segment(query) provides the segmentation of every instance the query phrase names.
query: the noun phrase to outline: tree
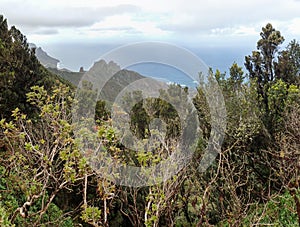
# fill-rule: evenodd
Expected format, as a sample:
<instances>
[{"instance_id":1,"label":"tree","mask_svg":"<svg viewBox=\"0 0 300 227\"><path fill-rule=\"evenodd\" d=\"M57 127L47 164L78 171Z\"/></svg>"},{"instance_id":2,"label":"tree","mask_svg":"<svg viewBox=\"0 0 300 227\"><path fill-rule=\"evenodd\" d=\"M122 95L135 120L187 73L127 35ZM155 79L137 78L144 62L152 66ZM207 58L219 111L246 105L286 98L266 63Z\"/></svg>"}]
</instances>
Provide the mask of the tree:
<instances>
[{"instance_id":1,"label":"tree","mask_svg":"<svg viewBox=\"0 0 300 227\"><path fill-rule=\"evenodd\" d=\"M262 32L260 33L261 39L257 43L257 51L253 51L251 56L245 56L245 68L249 71L249 75L250 79L255 79L257 84L257 90L258 94L262 99L262 103L264 108L267 114L269 112L268 105L268 98L266 93L270 85L270 82L274 81L275 77L275 72L276 59L279 49L279 45L283 43L284 39L281 35L280 31L275 30L269 22L265 27L262 28Z\"/></svg>"},{"instance_id":2,"label":"tree","mask_svg":"<svg viewBox=\"0 0 300 227\"><path fill-rule=\"evenodd\" d=\"M37 113L34 111L36 111L30 103L26 102L26 93L30 92L30 88L35 85L43 85L46 89L50 89L54 83L55 80L63 80L45 70L36 58L34 49L29 48L26 37L14 26L8 29L7 21L0 14L0 93L0 117L10 118L11 112L13 110L17 107L23 112L31 116Z\"/></svg>"},{"instance_id":3,"label":"tree","mask_svg":"<svg viewBox=\"0 0 300 227\"><path fill-rule=\"evenodd\" d=\"M244 73L241 66L240 68L237 63L234 62L232 66L230 68L230 76L228 80L228 83L231 85L229 86L235 90L236 90L241 87L244 80L244 76L243 75Z\"/></svg>"},{"instance_id":4,"label":"tree","mask_svg":"<svg viewBox=\"0 0 300 227\"><path fill-rule=\"evenodd\" d=\"M281 79L289 85L289 84L293 84L298 85L300 84L300 54L300 47L299 43L295 40L292 40L288 45L286 49L286 50L281 51L279 56L278 57L278 62L275 66L275 72L277 79Z\"/></svg>"},{"instance_id":5,"label":"tree","mask_svg":"<svg viewBox=\"0 0 300 227\"><path fill-rule=\"evenodd\" d=\"M69 109L73 100L70 88L61 84L53 88L52 94L47 94L47 92L43 87L33 86L31 92L27 94L28 100L31 104L36 106L40 112L38 121L34 121L30 119L17 108L12 113L13 120L9 122L3 119L0 122L1 143L7 152L1 153L0 163L5 169L4 173L8 179L12 180L12 184L4 186L6 191L13 191L14 196L18 197L17 207L14 205L8 208L12 215L10 220L12 223L19 222L24 226L29 222L32 226L36 226L44 222L43 218L52 206L55 199L63 190L67 191L89 176L93 175L87 165L86 161L82 156L77 143L72 136L72 126L70 123L70 113ZM52 221L57 222L65 216L61 215L57 220ZM5 199L9 199L9 193L8 193ZM22 216L24 220L20 219Z\"/></svg>"},{"instance_id":6,"label":"tree","mask_svg":"<svg viewBox=\"0 0 300 227\"><path fill-rule=\"evenodd\" d=\"M276 169L278 177L283 183L283 189L289 192L294 201L295 205L295 209L298 217L298 222L300 226L300 200L299 196L300 180L299 170L300 154L299 156L300 144L300 104L299 100L300 96L300 90L295 86L290 86L290 90L289 95L286 99L287 104L283 112L282 120L283 122L283 129L277 132L276 141L279 147L280 147L280 151L277 153L270 151L279 162L279 167Z\"/></svg>"}]
</instances>

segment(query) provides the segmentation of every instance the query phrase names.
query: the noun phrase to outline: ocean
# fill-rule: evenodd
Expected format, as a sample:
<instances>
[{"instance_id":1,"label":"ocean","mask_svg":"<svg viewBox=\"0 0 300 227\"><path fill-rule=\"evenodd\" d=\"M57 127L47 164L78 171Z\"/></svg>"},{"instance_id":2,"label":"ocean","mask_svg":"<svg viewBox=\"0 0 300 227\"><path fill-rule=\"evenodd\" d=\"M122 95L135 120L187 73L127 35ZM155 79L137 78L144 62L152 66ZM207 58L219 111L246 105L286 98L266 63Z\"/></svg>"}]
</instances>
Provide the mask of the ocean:
<instances>
[{"instance_id":1,"label":"ocean","mask_svg":"<svg viewBox=\"0 0 300 227\"><path fill-rule=\"evenodd\" d=\"M102 55L111 50L120 46L121 45L91 44L80 45L70 44L56 44L43 47L48 54L60 60L60 68L66 68L72 71L79 71L80 67L82 67L87 70L97 61L101 60ZM217 69L224 73L228 74L230 66L235 62L240 66L244 68L244 62L245 56L250 54L253 49L252 45L247 46L206 46L186 48L200 58L203 62L215 72ZM173 68L169 66L151 63L144 63L127 67L127 69L133 70L145 76L153 77L168 82L172 82L191 87L195 87L196 83L195 80L178 69Z\"/></svg>"},{"instance_id":2,"label":"ocean","mask_svg":"<svg viewBox=\"0 0 300 227\"><path fill-rule=\"evenodd\" d=\"M135 71L139 73L144 76L154 78L161 81L168 83L174 83L179 84L183 87L187 86L188 87L196 87L198 83L198 81L193 79L193 78L180 70L174 67L158 63L140 63L126 68L129 70Z\"/></svg>"}]
</instances>

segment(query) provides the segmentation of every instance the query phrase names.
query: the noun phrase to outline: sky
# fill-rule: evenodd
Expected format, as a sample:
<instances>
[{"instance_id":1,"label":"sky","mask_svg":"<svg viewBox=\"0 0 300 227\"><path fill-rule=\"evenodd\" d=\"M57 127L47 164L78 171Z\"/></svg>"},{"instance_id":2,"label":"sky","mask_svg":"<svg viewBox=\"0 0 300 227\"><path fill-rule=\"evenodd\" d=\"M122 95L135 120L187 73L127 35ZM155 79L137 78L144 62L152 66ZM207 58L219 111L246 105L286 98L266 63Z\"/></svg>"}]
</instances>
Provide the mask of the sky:
<instances>
[{"instance_id":1,"label":"sky","mask_svg":"<svg viewBox=\"0 0 300 227\"><path fill-rule=\"evenodd\" d=\"M262 27L271 22L276 29L281 31L286 40L285 46L292 39L300 40L300 0L253 0L249 1L233 0L184 0L174 0L170 1L156 0L130 0L124 1L118 0L114 1L102 0L74 0L70 1L54 0L0 0L0 13L8 19L9 25L15 25L27 37L28 41L42 47L51 55L61 60L66 67L75 68L80 66L80 60L85 65L93 59L114 47L134 42L149 41L159 41L172 43L197 52L203 48L215 50L223 50L222 53L211 53L217 62L217 55L226 57L226 52L247 52L254 50ZM232 58L239 57L231 54ZM206 58L210 55L206 53Z\"/></svg>"}]
</instances>

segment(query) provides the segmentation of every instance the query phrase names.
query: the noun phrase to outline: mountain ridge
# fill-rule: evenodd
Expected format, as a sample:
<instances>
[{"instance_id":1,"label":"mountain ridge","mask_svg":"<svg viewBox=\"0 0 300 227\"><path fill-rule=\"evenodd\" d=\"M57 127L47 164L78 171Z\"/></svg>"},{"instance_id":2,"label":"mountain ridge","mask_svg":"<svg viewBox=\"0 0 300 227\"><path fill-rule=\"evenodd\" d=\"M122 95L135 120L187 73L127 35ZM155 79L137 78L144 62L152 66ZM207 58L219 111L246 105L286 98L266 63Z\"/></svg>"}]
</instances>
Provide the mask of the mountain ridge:
<instances>
[{"instance_id":1,"label":"mountain ridge","mask_svg":"<svg viewBox=\"0 0 300 227\"><path fill-rule=\"evenodd\" d=\"M60 60L57 59L49 55L48 54L47 52L42 49L42 47L38 47L33 43L29 43L29 47L32 49L35 49L35 54L37 58L42 65L47 68L57 68L60 61Z\"/></svg>"}]
</instances>

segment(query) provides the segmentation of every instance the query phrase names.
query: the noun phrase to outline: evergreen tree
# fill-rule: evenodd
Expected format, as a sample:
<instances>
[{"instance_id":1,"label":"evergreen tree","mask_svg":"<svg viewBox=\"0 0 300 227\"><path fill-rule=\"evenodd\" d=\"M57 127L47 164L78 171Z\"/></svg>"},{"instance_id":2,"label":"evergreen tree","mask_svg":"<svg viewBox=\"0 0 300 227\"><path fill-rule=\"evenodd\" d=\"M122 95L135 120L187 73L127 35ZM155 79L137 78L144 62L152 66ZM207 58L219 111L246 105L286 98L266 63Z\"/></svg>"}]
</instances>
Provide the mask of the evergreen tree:
<instances>
[{"instance_id":1,"label":"evergreen tree","mask_svg":"<svg viewBox=\"0 0 300 227\"><path fill-rule=\"evenodd\" d=\"M0 116L3 118L10 118L11 111L18 107L25 113L30 115L34 113L34 107L26 102L26 93L28 93L33 85L43 85L48 90L50 89L55 79L60 79L50 73L40 64L35 55L35 50L30 48L29 47L26 37L15 27L8 28L7 21L4 17L0 15Z\"/></svg>"},{"instance_id":2,"label":"evergreen tree","mask_svg":"<svg viewBox=\"0 0 300 227\"><path fill-rule=\"evenodd\" d=\"M275 69L276 77L277 79L281 79L289 85L291 84L300 85L300 79L299 75L300 71L300 47L299 43L295 40L292 40L289 44L287 48L281 52L280 51L280 55L278 58L278 65L277 63Z\"/></svg>"},{"instance_id":3,"label":"evergreen tree","mask_svg":"<svg viewBox=\"0 0 300 227\"><path fill-rule=\"evenodd\" d=\"M284 42L284 38L279 31L275 30L269 22L265 27L262 28L262 32L260 33L261 39L257 43L257 51L253 51L251 56L245 56L245 68L249 71L249 75L250 79L255 79L257 84L257 91L259 96L262 100L262 104L267 114L269 111L268 106L268 102L267 91L270 85L270 82L274 81L275 77L275 72L276 58L278 54L279 46Z\"/></svg>"}]
</instances>

